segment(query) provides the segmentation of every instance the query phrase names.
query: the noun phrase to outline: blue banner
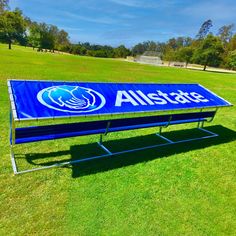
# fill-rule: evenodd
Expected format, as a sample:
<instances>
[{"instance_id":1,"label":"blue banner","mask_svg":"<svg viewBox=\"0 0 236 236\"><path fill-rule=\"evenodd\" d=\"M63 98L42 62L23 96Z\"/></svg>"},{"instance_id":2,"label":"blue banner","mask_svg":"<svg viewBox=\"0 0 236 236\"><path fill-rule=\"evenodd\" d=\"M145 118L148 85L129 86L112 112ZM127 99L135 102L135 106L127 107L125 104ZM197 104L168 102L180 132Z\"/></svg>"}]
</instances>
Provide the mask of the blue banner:
<instances>
[{"instance_id":1,"label":"blue banner","mask_svg":"<svg viewBox=\"0 0 236 236\"><path fill-rule=\"evenodd\" d=\"M10 80L8 84L11 95L12 108L14 112L16 120L64 117L98 115L128 113L161 111L187 109L230 106L231 104L198 84L166 84L114 83L101 83L79 82L60 82L38 81L30 81Z\"/></svg>"}]
</instances>

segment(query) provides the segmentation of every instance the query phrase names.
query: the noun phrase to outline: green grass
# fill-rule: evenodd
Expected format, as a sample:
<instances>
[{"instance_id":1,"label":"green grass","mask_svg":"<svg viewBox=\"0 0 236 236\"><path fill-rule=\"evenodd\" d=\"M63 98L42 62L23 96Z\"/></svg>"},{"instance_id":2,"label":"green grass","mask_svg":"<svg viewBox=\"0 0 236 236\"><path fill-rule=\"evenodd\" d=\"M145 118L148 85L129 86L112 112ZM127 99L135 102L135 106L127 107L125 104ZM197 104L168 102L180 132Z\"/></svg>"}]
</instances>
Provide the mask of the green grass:
<instances>
[{"instance_id":1,"label":"green grass","mask_svg":"<svg viewBox=\"0 0 236 236\"><path fill-rule=\"evenodd\" d=\"M0 171L0 235L127 235L236 235L236 229L236 124L236 111L235 107L220 110L213 123L209 125L209 129L218 133L220 137L207 140L143 151L85 163L72 167L58 168L16 176L12 174L11 164L9 156L9 106L6 79L19 79L115 82L200 83L236 105L236 74L214 73L175 68L157 67L142 65L109 59L98 59L87 57L34 52L31 48L13 46L13 50L9 51L6 45L0 44L0 154L1 158ZM99 150L95 143L99 136L82 137L17 146L16 152L23 155L16 156L20 169L36 167L54 161L71 159L98 154ZM156 129L145 129L143 130L121 132L109 135L107 145L114 150L118 150L132 146L139 146L160 141L153 134ZM194 133L193 124L167 128L167 135L174 137L188 136Z\"/></svg>"}]
</instances>

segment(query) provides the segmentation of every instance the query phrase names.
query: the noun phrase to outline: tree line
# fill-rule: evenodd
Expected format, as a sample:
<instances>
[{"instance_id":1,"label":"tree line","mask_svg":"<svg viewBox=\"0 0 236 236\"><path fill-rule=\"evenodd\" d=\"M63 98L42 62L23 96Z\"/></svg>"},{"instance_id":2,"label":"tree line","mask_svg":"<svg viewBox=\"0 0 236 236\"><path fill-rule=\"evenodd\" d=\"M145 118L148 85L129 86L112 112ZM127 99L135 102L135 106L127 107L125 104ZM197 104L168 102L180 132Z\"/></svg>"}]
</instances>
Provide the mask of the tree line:
<instances>
[{"instance_id":1,"label":"tree line","mask_svg":"<svg viewBox=\"0 0 236 236\"><path fill-rule=\"evenodd\" d=\"M187 37L183 37L171 38L167 42L163 43L151 41L147 41L136 45L132 48L133 55L140 55L147 51L156 51L164 61L172 61L185 62L186 66L190 63L194 63L203 65L204 71L207 66L219 67L231 69L236 69L236 35L234 32L234 26L233 24L222 26L218 31L215 36L210 30L213 25L211 20L206 20L201 26L198 32L194 38Z\"/></svg>"},{"instance_id":2,"label":"tree line","mask_svg":"<svg viewBox=\"0 0 236 236\"><path fill-rule=\"evenodd\" d=\"M167 61L176 61L188 63L194 63L203 65L205 70L207 66L221 67L223 68L236 69L236 35L234 32L234 25L232 24L222 26L215 35L210 31L213 25L212 21L210 19L204 22L194 38L188 37L182 37L172 38L165 42L160 42L148 41L137 44L130 49L122 45L117 47L113 47L106 45L96 45L88 43L72 43L70 42L68 33L64 30L57 27L58 26L33 21L29 18L24 16L22 11L19 9L11 10L9 9L8 0L0 0L0 42L7 43L10 50L13 43L31 47L35 50L40 51L49 51L53 52L56 50L73 54L109 58L125 58L128 56L134 56L141 55L147 51L152 51L159 55L162 60Z\"/></svg>"}]
</instances>

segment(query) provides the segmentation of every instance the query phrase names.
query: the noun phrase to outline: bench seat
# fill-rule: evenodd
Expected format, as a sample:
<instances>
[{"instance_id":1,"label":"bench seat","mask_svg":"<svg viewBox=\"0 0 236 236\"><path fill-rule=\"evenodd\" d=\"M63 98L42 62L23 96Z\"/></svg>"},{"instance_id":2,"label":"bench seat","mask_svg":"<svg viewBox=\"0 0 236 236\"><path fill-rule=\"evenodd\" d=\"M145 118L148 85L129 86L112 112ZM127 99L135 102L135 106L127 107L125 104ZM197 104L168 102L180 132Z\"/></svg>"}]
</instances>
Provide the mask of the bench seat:
<instances>
[{"instance_id":1,"label":"bench seat","mask_svg":"<svg viewBox=\"0 0 236 236\"><path fill-rule=\"evenodd\" d=\"M204 112L196 112L180 114L164 115L150 116L131 118L125 118L109 120L105 120L85 122L64 124L51 125L41 126L34 126L19 128L15 128L15 144L19 144L33 142L49 140L87 135L98 134L103 134L107 132L112 132L128 130L145 128L180 124L205 121L209 118L214 117L216 111L208 111Z\"/></svg>"}]
</instances>

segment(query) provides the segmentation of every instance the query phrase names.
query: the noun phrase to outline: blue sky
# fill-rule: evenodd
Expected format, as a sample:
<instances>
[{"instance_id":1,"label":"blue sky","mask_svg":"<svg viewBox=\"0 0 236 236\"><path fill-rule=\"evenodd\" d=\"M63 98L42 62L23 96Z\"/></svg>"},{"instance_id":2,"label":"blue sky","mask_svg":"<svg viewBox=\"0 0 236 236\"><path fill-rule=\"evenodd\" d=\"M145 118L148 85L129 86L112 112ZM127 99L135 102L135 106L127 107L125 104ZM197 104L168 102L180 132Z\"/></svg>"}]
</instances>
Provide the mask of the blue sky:
<instances>
[{"instance_id":1,"label":"blue sky","mask_svg":"<svg viewBox=\"0 0 236 236\"><path fill-rule=\"evenodd\" d=\"M25 15L36 21L56 25L60 28L65 30L69 33L71 42L87 42L98 44L106 44L114 46L123 44L129 47L134 46L136 43L151 40L163 42L172 37L185 36L195 37L202 23L210 18L213 22L213 26L212 30L214 33L223 25L234 23L236 28L236 0L218 0L214 1L194 0L155 0L87 0L10 0L10 5L12 9L18 7L23 11Z\"/></svg>"}]
</instances>

